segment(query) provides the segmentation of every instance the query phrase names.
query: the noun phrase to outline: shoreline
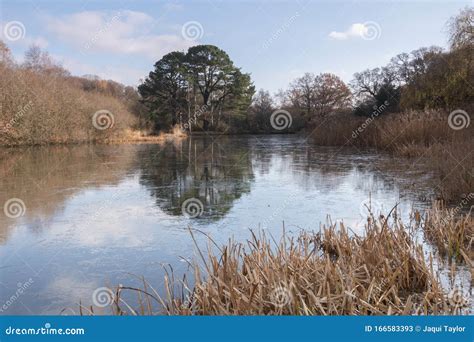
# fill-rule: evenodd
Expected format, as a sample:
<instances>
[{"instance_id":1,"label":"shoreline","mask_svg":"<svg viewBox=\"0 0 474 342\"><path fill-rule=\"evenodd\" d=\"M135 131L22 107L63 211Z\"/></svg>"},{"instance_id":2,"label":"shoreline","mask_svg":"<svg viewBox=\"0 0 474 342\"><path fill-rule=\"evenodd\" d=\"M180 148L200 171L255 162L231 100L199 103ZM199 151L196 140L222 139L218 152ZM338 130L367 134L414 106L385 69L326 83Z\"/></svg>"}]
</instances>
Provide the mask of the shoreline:
<instances>
[{"instance_id":1,"label":"shoreline","mask_svg":"<svg viewBox=\"0 0 474 342\"><path fill-rule=\"evenodd\" d=\"M164 288L177 289L161 294L146 280L142 278L142 287L130 287L123 284L108 290L112 299L107 309L114 315L332 315L468 315L473 308L466 290L443 282L443 277L439 272L440 264L454 260L451 277L458 275L457 267L470 267L474 277L470 239L474 229L474 219L469 215L454 218L452 209L447 209L435 202L431 208L422 213L414 211L412 220L406 224L397 220L398 214L390 212L386 218L370 213L363 234L357 235L342 223L323 225L320 231L303 231L293 234L286 234L284 227L280 240L261 231L252 231L252 237L240 243L231 239L228 244L217 245L209 234L189 227L189 232L197 253L183 279L196 279L192 282L182 281L172 270L164 280ZM198 233L204 234L217 249L206 249L198 245L196 237ZM93 306L89 307L80 304L79 311L81 315L98 314ZM420 243L417 239L418 232L425 237L427 245ZM138 296L138 301L130 302L130 294ZM428 245L434 249L425 255Z\"/></svg>"}]
</instances>

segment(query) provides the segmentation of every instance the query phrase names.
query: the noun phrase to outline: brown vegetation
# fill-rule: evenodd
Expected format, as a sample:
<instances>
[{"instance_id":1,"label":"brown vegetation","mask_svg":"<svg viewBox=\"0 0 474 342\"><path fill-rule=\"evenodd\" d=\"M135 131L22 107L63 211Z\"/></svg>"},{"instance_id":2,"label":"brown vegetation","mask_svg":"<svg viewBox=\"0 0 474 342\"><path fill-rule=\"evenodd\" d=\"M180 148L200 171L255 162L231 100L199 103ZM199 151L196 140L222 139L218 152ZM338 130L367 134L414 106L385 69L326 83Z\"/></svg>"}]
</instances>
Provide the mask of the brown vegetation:
<instances>
[{"instance_id":1,"label":"brown vegetation","mask_svg":"<svg viewBox=\"0 0 474 342\"><path fill-rule=\"evenodd\" d=\"M32 145L50 143L73 143L108 139L122 135L125 129L132 127L137 123L137 117L130 113L129 103L103 91L84 88L86 79L70 77L68 72L53 62L46 53L39 51L35 48L31 48L27 53L26 60L22 66L16 65L10 56L8 48L0 42L1 57L0 62L0 104L0 145ZM93 124L94 114L100 110L107 110L113 117L113 124L103 130L95 128Z\"/></svg>"},{"instance_id":2,"label":"brown vegetation","mask_svg":"<svg viewBox=\"0 0 474 342\"><path fill-rule=\"evenodd\" d=\"M474 192L474 179L471 174L474 167L474 160L472 156L474 145L474 125L469 125L456 131L450 127L448 113L441 111L432 111L396 113L378 117L360 118L344 115L334 117L323 122L312 131L311 138L317 145L357 146L361 148L370 147L408 157L413 158L416 167L424 168L428 171L435 171L438 176L438 182L433 185L443 199L450 201L458 201Z\"/></svg>"},{"instance_id":3,"label":"brown vegetation","mask_svg":"<svg viewBox=\"0 0 474 342\"><path fill-rule=\"evenodd\" d=\"M440 254L449 258L454 258L458 260L464 261L468 264L472 264L473 255L474 233L474 218L470 215L471 211L465 216L458 217L459 213L463 208L461 206L451 209L444 209L441 204L436 204L432 209L427 212L424 224L424 234L428 241L435 245Z\"/></svg>"},{"instance_id":4,"label":"brown vegetation","mask_svg":"<svg viewBox=\"0 0 474 342\"><path fill-rule=\"evenodd\" d=\"M194 286L188 286L185 276L184 281L176 281L171 271L165 279L165 296L161 296L145 280L143 289L120 287L116 290L112 309L114 314L227 315L356 315L379 314L463 314L462 308L465 303L454 303L441 284L433 263L433 256L425 257L422 245L416 242L416 233L420 226L421 218L417 212L413 221L407 227L395 215L389 219L382 216L377 219L373 216L369 217L363 235L358 236L342 224L331 224L322 228L320 233L301 232L296 238L284 234L278 243L261 231L244 244L230 240L226 246L218 247L211 239L207 254L198 248L201 261L192 263ZM445 232L444 220L432 220L431 215L426 224L429 234L447 234L449 239L466 240L473 228L473 221L462 217L452 221L451 229ZM138 307L134 310L122 297L127 289L138 293ZM81 314L94 313L94 308L81 307ZM451 213L440 209L436 214L444 218ZM162 308L157 312L151 309L157 305Z\"/></svg>"}]
</instances>

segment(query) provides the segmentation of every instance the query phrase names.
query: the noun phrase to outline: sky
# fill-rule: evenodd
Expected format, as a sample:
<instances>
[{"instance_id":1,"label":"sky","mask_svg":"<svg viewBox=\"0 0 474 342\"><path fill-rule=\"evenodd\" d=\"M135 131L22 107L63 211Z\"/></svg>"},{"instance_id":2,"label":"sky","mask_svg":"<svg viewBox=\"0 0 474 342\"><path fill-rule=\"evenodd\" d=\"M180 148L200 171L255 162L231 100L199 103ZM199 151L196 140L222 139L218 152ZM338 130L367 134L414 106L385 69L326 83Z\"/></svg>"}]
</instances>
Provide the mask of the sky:
<instances>
[{"instance_id":1,"label":"sky","mask_svg":"<svg viewBox=\"0 0 474 342\"><path fill-rule=\"evenodd\" d=\"M348 83L355 72L384 65L395 55L425 46L436 45L447 48L447 20L466 6L474 6L474 1L355 1L310 1L306 0L282 1L242 1L207 0L193 1L171 0L167 1L105 0L100 1L82 0L43 1L39 0L0 0L0 38L10 47L16 60L21 61L27 47L34 43L45 49L74 75L92 74L136 87L153 68L153 64L170 51L184 51L191 46L201 44L213 44L227 52L237 67L250 74L257 89L263 88L273 93L286 88L291 81L307 72L317 73L332 72Z\"/></svg>"}]
</instances>

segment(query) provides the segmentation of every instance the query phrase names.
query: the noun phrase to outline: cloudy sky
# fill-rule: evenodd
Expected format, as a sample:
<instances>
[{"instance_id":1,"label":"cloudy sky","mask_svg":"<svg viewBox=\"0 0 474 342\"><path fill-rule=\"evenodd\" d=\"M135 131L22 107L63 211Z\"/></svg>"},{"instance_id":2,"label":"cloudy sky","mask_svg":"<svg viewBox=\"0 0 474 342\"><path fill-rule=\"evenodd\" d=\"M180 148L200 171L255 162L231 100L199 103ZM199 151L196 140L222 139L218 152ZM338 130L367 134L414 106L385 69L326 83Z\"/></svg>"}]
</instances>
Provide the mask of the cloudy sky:
<instances>
[{"instance_id":1,"label":"cloudy sky","mask_svg":"<svg viewBox=\"0 0 474 342\"><path fill-rule=\"evenodd\" d=\"M25 48L34 43L46 49L75 75L91 74L136 86L140 79L147 75L154 63L167 52L186 49L195 44L212 44L224 49L243 71L250 72L257 88L264 88L274 92L287 86L290 81L306 72L333 72L349 82L354 72L385 64L394 55L424 46L437 45L446 47L446 21L467 5L474 5L473 1L329 1L235 1L213 0L189 1L140 1L80 0L74 1L2 0L0 4L0 37L12 50L16 59L21 61Z\"/></svg>"}]
</instances>

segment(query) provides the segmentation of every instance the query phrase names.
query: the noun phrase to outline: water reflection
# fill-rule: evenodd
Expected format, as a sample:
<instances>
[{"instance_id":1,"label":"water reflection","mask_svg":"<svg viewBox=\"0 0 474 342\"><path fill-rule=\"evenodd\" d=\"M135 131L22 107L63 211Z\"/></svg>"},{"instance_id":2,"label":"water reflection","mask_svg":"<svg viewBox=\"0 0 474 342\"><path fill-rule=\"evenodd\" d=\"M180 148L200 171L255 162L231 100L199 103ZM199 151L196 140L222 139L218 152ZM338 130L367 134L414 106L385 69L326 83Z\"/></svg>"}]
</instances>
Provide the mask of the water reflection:
<instances>
[{"instance_id":1,"label":"water reflection","mask_svg":"<svg viewBox=\"0 0 474 342\"><path fill-rule=\"evenodd\" d=\"M119 284L138 285L130 274L143 275L158 288L162 282L162 263L170 263L175 270L185 270L186 266L180 259L194 257L194 247L186 228L191 225L211 234L217 243L224 243L231 235L238 239L248 238L249 228L266 228L277 237L281 232L283 221L288 232L304 229L317 230L330 213L333 220L342 220L354 227L365 219L360 212L360 204L370 196L388 209L399 201L404 211L412 205L425 205L417 199L418 194L430 195L430 186L425 176L399 171L400 165L407 171L411 166L399 159L391 170L390 158L365 151L310 146L297 136L219 136L196 138L162 144L124 145L90 145L0 150L0 205L13 197L22 199L26 206L25 216L13 219L0 214L0 307L11 298L18 286L32 278L33 282L19 299L12 302L1 314L56 314L66 307L74 307L80 299L86 305L90 304L90 296L96 287ZM203 215L194 218L183 215L182 204L192 197L203 203Z\"/></svg>"},{"instance_id":2,"label":"water reflection","mask_svg":"<svg viewBox=\"0 0 474 342\"><path fill-rule=\"evenodd\" d=\"M87 188L108 185L112 186L117 184L130 169L135 155L129 148L122 146L102 146L82 145L80 146L60 146L0 149L0 202L2 206L11 198L19 198L25 203L26 209L25 217L17 219L10 219L2 214L0 218L0 243L6 240L11 229L23 219L28 222L32 232L39 231L48 225L48 221L59 211L63 209L63 204L70 198L82 190Z\"/></svg>"},{"instance_id":3,"label":"water reflection","mask_svg":"<svg viewBox=\"0 0 474 342\"><path fill-rule=\"evenodd\" d=\"M140 183L146 187L156 199L156 204L166 213L177 216L182 215L182 205L187 199L196 198L203 204L203 213L198 217L214 220L221 218L230 210L234 201L240 198L242 194L250 192L251 184L254 178L250 152L247 144L231 144L228 138L219 138L218 141L209 137L205 137L201 139L193 139L177 144L167 144L157 152L155 146L148 146L138 151L138 158L141 172Z\"/></svg>"}]
</instances>

